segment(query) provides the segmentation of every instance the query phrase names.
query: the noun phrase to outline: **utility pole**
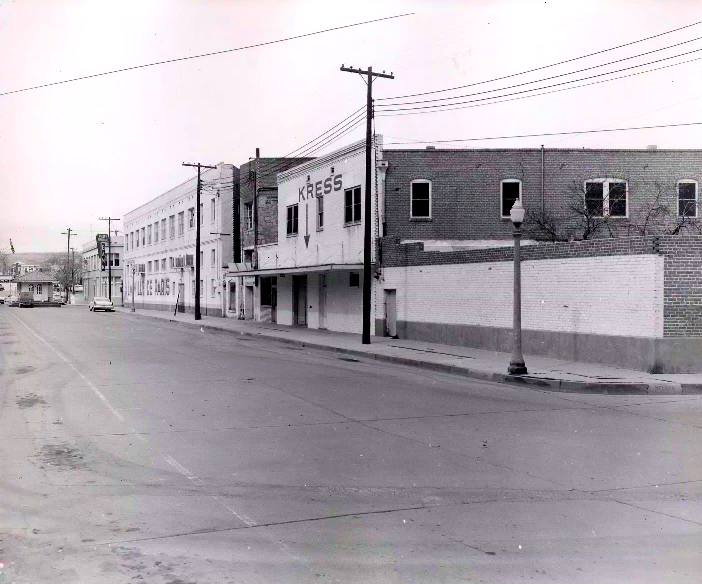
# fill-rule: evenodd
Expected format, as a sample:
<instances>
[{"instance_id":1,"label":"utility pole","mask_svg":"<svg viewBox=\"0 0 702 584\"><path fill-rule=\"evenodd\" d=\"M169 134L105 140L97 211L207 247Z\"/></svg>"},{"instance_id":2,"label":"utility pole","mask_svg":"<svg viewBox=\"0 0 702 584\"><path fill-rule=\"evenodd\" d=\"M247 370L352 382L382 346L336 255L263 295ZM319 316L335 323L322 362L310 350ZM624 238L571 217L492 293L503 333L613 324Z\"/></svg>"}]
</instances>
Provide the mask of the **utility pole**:
<instances>
[{"instance_id":1,"label":"utility pole","mask_svg":"<svg viewBox=\"0 0 702 584\"><path fill-rule=\"evenodd\" d=\"M108 217L106 218L100 217L99 220L108 220L108 286L109 296L110 302L112 299L112 284L111 269L112 265L111 250L111 221L119 221L119 218L114 218Z\"/></svg>"},{"instance_id":2,"label":"utility pole","mask_svg":"<svg viewBox=\"0 0 702 584\"><path fill-rule=\"evenodd\" d=\"M75 268L75 248L71 248L72 255L71 262L71 287L73 292L74 292L75 282L74 272Z\"/></svg>"},{"instance_id":3,"label":"utility pole","mask_svg":"<svg viewBox=\"0 0 702 584\"><path fill-rule=\"evenodd\" d=\"M394 79L394 74L374 73L371 66L366 70L356 69L351 66L347 68L342 64L340 71L355 73L367 76L367 105L366 128L366 163L364 229L364 272L363 295L363 315L362 344L370 344L371 308L371 283L372 279L371 268L371 207L372 203L371 190L371 161L373 104L372 95L372 84L374 77L380 77Z\"/></svg>"},{"instance_id":4,"label":"utility pole","mask_svg":"<svg viewBox=\"0 0 702 584\"><path fill-rule=\"evenodd\" d=\"M196 211L196 239L195 262L195 283L196 287L195 294L195 320L201 320L200 303L200 252L201 224L200 198L201 192L201 168L210 169L216 169L216 166L210 166L199 163L182 163L182 166L197 167L198 171L197 184Z\"/></svg>"},{"instance_id":5,"label":"utility pole","mask_svg":"<svg viewBox=\"0 0 702 584\"><path fill-rule=\"evenodd\" d=\"M66 276L66 280L68 276L68 267L70 260L70 242L71 234L75 235L77 233L70 228L67 228L67 232L62 232L62 234L66 234L68 237L67 253ZM69 304L68 286L66 286L66 304Z\"/></svg>"}]
</instances>

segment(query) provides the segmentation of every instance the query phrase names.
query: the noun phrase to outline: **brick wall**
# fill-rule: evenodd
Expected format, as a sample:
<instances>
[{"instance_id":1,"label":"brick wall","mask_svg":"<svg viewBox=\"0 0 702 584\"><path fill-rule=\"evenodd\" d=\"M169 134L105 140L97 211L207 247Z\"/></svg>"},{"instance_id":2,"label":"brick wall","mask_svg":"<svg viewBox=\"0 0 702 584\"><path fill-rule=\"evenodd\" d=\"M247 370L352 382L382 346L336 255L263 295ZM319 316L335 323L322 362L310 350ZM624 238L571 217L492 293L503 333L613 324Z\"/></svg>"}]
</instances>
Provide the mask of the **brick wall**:
<instances>
[{"instance_id":1,"label":"brick wall","mask_svg":"<svg viewBox=\"0 0 702 584\"><path fill-rule=\"evenodd\" d=\"M310 158L258 158L245 163L240 168L240 216L241 244L243 248L254 246L254 229L247 230L246 203L253 203L256 186L259 190L258 201L258 244L274 243L278 241L277 177L278 173L312 159Z\"/></svg>"},{"instance_id":2,"label":"brick wall","mask_svg":"<svg viewBox=\"0 0 702 584\"><path fill-rule=\"evenodd\" d=\"M500 217L500 181L506 179L522 180L522 201L525 206L535 211L541 210L541 151L536 149L506 150L440 150L385 150L382 155L389 164L386 176L386 234L404 239L489 239L510 238L511 222ZM702 150L547 150L544 154L544 209L564 222L573 218L567 207L574 201L573 190L582 189L585 180L601 178L614 178L626 180L628 185L628 218L611 218L608 224L616 235L632 235L636 226L641 224L657 193L663 191L661 202L666 203L673 214L660 228L671 224L677 213L677 180L684 179L702 180ZM419 221L410 219L410 182L416 179L432 180L432 219Z\"/></svg>"},{"instance_id":3,"label":"brick wall","mask_svg":"<svg viewBox=\"0 0 702 584\"><path fill-rule=\"evenodd\" d=\"M702 336L702 236L669 236L659 238L660 253L665 256L664 337L685 337Z\"/></svg>"}]
</instances>

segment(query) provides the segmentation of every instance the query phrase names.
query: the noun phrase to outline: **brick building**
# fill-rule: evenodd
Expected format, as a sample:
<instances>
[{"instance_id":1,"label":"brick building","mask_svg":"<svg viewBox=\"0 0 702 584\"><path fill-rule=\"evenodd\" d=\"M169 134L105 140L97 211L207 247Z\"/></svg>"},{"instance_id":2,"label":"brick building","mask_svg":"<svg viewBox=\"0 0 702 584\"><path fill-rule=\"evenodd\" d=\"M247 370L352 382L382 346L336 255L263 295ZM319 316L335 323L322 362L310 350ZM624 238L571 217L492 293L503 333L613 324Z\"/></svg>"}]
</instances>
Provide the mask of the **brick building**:
<instances>
[{"instance_id":1,"label":"brick building","mask_svg":"<svg viewBox=\"0 0 702 584\"><path fill-rule=\"evenodd\" d=\"M702 301L699 278L702 268L702 238L698 234L698 186L702 176L702 151L635 150L385 150L383 156L381 216L384 236L380 248L382 270L377 284L376 333L505 351L511 349L512 289L512 227L508 211L518 197L529 212L524 228L528 238L522 256L524 352L666 372L702 371ZM561 242L535 244L535 239Z\"/></svg>"},{"instance_id":2,"label":"brick building","mask_svg":"<svg viewBox=\"0 0 702 584\"><path fill-rule=\"evenodd\" d=\"M605 236L663 234L684 222L684 230L697 228L699 183L702 178L702 150L669 150L495 149L491 150L385 150L382 155L388 166L385 175L385 234L407 240L475 245L492 244L511 239L510 207L516 197L521 197L522 203L529 212L523 229L540 239L550 239L545 231L537 229L530 217L538 218L543 214L554 221L559 232L557 239L568 240ZM589 220L595 233L586 233L585 223Z\"/></svg>"},{"instance_id":3,"label":"brick building","mask_svg":"<svg viewBox=\"0 0 702 584\"><path fill-rule=\"evenodd\" d=\"M313 158L263 158L257 157L241 165L239 169L239 200L235 201L233 253L234 261L225 274L227 293L226 317L254 319L254 298L250 289L247 297L242 273L256 266L258 247L278 244L278 193L277 174L308 161ZM247 277L247 285L251 285L251 280Z\"/></svg>"}]
</instances>

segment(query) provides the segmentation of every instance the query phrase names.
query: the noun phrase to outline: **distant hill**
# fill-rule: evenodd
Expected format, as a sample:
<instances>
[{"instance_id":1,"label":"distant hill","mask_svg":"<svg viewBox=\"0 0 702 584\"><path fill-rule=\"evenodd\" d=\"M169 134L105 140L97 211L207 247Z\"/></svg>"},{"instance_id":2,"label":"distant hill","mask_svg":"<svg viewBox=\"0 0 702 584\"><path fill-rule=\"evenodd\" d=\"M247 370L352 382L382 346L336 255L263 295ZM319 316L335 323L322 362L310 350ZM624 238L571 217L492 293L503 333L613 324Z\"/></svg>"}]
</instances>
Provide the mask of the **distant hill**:
<instances>
[{"instance_id":1,"label":"distant hill","mask_svg":"<svg viewBox=\"0 0 702 584\"><path fill-rule=\"evenodd\" d=\"M41 265L46 264L51 259L57 256L63 258L65 262L66 255L66 251L61 252L34 252L16 253L14 254L8 253L7 258L10 263L13 263L17 261L21 261L28 264ZM76 253L77 257L80 254Z\"/></svg>"}]
</instances>

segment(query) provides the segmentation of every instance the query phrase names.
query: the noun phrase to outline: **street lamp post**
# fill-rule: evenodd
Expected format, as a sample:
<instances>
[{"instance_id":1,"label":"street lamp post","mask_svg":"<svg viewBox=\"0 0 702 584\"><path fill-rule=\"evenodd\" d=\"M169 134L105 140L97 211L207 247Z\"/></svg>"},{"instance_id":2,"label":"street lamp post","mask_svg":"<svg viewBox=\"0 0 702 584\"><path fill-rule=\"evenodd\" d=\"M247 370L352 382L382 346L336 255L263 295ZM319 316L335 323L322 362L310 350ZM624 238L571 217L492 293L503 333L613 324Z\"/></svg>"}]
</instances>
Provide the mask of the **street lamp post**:
<instances>
[{"instance_id":1,"label":"street lamp post","mask_svg":"<svg viewBox=\"0 0 702 584\"><path fill-rule=\"evenodd\" d=\"M134 287L135 269L136 267L134 263L133 263L131 267L132 267L132 305L131 312L135 312L135 305L134 296L135 292Z\"/></svg>"},{"instance_id":2,"label":"street lamp post","mask_svg":"<svg viewBox=\"0 0 702 584\"><path fill-rule=\"evenodd\" d=\"M523 223L525 212L520 199L517 199L512 207L510 213L510 217L514 227L513 235L514 237L514 297L513 308L513 351L511 360L508 369L508 373L512 375L519 375L526 374L527 370L522 353L521 338L521 280L520 257L521 224Z\"/></svg>"}]
</instances>

